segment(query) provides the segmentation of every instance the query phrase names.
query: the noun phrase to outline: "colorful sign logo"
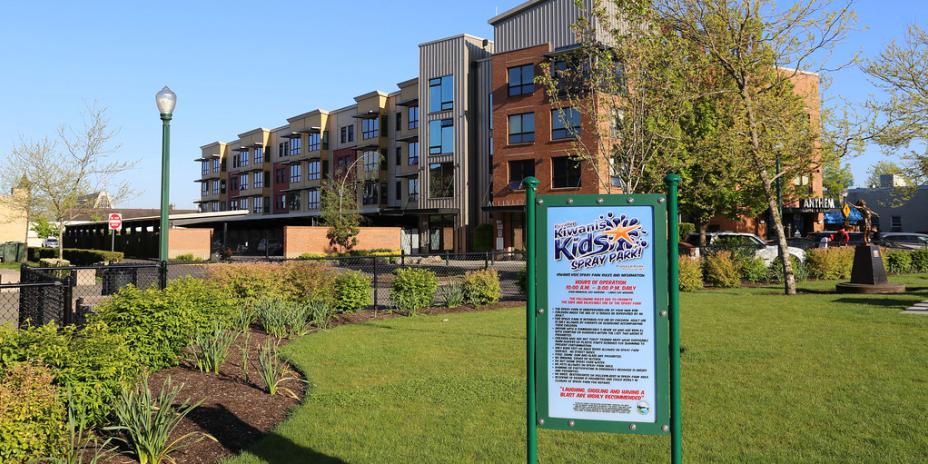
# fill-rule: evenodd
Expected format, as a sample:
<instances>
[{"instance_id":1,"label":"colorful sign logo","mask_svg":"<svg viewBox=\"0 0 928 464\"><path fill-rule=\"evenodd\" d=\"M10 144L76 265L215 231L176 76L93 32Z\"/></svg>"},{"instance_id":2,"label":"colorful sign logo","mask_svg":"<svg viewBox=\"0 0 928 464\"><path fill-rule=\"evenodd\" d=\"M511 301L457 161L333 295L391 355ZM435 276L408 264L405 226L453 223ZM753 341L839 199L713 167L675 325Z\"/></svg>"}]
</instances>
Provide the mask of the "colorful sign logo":
<instances>
[{"instance_id":1,"label":"colorful sign logo","mask_svg":"<svg viewBox=\"0 0 928 464\"><path fill-rule=\"evenodd\" d=\"M573 270L598 267L606 264L632 260L641 258L645 248L649 247L648 232L642 227L640 219L623 214L618 216L610 212L591 223L579 225L573 220L554 225L554 254L555 261L567 260Z\"/></svg>"}]
</instances>

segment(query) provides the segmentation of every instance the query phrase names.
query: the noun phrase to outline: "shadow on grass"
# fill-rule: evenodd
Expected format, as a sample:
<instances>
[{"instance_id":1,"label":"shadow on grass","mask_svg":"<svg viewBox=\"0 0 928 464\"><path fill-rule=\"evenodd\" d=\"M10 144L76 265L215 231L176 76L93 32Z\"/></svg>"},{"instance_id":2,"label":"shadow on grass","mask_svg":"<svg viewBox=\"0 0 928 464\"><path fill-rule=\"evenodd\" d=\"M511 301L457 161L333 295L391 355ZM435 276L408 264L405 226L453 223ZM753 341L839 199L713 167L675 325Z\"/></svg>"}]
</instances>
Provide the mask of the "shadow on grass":
<instances>
[{"instance_id":1,"label":"shadow on grass","mask_svg":"<svg viewBox=\"0 0 928 464\"><path fill-rule=\"evenodd\" d=\"M320 453L295 443L291 440L276 433L271 432L266 435L261 431L241 419L223 405L199 407L189 413L187 417L215 438L226 450L237 454L245 451L269 463L289 463L294 462L328 464L347 464L343 460ZM245 448L263 438L262 441L250 449Z\"/></svg>"},{"instance_id":2,"label":"shadow on grass","mask_svg":"<svg viewBox=\"0 0 928 464\"><path fill-rule=\"evenodd\" d=\"M919 300L895 298L875 297L871 298L853 297L844 297L835 300L836 303L857 304L870 306L891 307L900 309L904 309L918 302Z\"/></svg>"},{"instance_id":3,"label":"shadow on grass","mask_svg":"<svg viewBox=\"0 0 928 464\"><path fill-rule=\"evenodd\" d=\"M446 335L457 336L480 337L519 340L525 340L525 336L518 336L491 334L470 332L468 331L434 330L407 328L401 328L396 326L381 324L383 323L366 322L358 325L377 329L402 331L411 332L426 333Z\"/></svg>"}]
</instances>

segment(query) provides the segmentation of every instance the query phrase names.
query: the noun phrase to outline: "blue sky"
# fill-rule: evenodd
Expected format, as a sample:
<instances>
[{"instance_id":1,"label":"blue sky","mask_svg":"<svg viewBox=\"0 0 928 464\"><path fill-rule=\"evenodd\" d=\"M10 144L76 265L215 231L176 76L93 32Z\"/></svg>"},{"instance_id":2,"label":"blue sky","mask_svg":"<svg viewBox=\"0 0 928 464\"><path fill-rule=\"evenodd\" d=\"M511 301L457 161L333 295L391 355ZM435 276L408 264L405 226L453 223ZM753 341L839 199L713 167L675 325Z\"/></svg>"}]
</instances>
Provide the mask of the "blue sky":
<instances>
[{"instance_id":1,"label":"blue sky","mask_svg":"<svg viewBox=\"0 0 928 464\"><path fill-rule=\"evenodd\" d=\"M85 104L94 101L109 108L112 125L118 128L119 158L140 161L134 170L124 174L138 194L121 206L157 207L159 202L160 126L153 94L167 84L179 95L172 128L171 200L180 207L191 208L198 195L199 166L191 161L199 155L199 147L212 141L234 139L237 134L258 127L275 127L286 123L286 118L316 108L333 109L352 103L353 97L375 89L393 91L396 83L416 76L419 43L464 32L493 39L486 19L517 4L518 0L422 1L398 0L390 2L359 0L351 2L218 1L186 2L11 2L3 6L5 25L0 31L0 57L5 65L0 78L0 100L6 105L0 116L0 156L4 156L21 136L29 139L53 134L60 123L77 124ZM856 6L860 28L834 55L837 62L859 50L866 57L876 55L889 40L902 35L907 24L917 20L925 27L928 7L922 0L860 0ZM874 91L863 74L854 68L835 73L825 98L841 96L858 102ZM852 162L856 182L864 182L868 165L884 157L873 147Z\"/></svg>"}]
</instances>

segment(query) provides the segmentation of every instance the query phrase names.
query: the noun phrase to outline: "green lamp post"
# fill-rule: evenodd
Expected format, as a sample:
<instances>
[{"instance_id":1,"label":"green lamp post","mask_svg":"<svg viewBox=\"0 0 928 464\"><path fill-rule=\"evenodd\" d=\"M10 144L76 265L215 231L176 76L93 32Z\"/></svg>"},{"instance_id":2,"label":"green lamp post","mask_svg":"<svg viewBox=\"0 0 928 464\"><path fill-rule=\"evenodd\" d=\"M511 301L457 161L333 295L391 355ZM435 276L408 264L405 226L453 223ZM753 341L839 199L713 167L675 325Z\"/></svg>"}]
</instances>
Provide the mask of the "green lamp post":
<instances>
[{"instance_id":1,"label":"green lamp post","mask_svg":"<svg viewBox=\"0 0 928 464\"><path fill-rule=\"evenodd\" d=\"M170 138L170 123L176 103L176 94L165 85L156 95L156 104L160 113L160 117L163 123L162 148L161 206L160 211L159 252L159 259L162 263L166 263L168 259L169 210L170 206L169 200Z\"/></svg>"}]
</instances>

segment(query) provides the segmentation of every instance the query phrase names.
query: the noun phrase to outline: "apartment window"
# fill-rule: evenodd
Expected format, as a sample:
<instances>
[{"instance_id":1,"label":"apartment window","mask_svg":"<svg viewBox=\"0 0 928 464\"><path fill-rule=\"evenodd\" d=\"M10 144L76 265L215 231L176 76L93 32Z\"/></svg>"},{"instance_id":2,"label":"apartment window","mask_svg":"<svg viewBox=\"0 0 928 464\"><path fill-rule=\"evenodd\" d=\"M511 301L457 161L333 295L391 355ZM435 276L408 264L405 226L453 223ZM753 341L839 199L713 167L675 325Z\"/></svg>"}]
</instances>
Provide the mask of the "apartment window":
<instances>
[{"instance_id":1,"label":"apartment window","mask_svg":"<svg viewBox=\"0 0 928 464\"><path fill-rule=\"evenodd\" d=\"M350 143L354 141L354 125L349 125L341 127L340 132L340 139L341 143Z\"/></svg>"},{"instance_id":2,"label":"apartment window","mask_svg":"<svg viewBox=\"0 0 928 464\"><path fill-rule=\"evenodd\" d=\"M249 163L249 155L248 150L242 150L239 152L240 162L240 166L247 166Z\"/></svg>"},{"instance_id":3,"label":"apartment window","mask_svg":"<svg viewBox=\"0 0 928 464\"><path fill-rule=\"evenodd\" d=\"M453 163L449 162L442 163L433 163L429 165L429 198L448 198L453 197L454 193L453 183L454 171Z\"/></svg>"},{"instance_id":4,"label":"apartment window","mask_svg":"<svg viewBox=\"0 0 928 464\"><path fill-rule=\"evenodd\" d=\"M320 205L320 191L317 189L311 189L307 191L307 209L319 209Z\"/></svg>"},{"instance_id":5,"label":"apartment window","mask_svg":"<svg viewBox=\"0 0 928 464\"><path fill-rule=\"evenodd\" d=\"M263 164L264 160L264 158L263 147L256 147L254 150L253 158L254 162L254 164Z\"/></svg>"},{"instance_id":6,"label":"apartment window","mask_svg":"<svg viewBox=\"0 0 928 464\"><path fill-rule=\"evenodd\" d=\"M402 147L398 146L395 150L395 165L397 166L401 166L402 152Z\"/></svg>"},{"instance_id":7,"label":"apartment window","mask_svg":"<svg viewBox=\"0 0 928 464\"><path fill-rule=\"evenodd\" d=\"M212 205L212 211L215 212L219 212L220 210L220 206L219 202L213 202Z\"/></svg>"},{"instance_id":8,"label":"apartment window","mask_svg":"<svg viewBox=\"0 0 928 464\"><path fill-rule=\"evenodd\" d=\"M399 133L402 129L402 112L397 112L395 118L395 131Z\"/></svg>"},{"instance_id":9,"label":"apartment window","mask_svg":"<svg viewBox=\"0 0 928 464\"><path fill-rule=\"evenodd\" d=\"M343 144L347 142L347 126L345 126L340 128L340 144L341 142Z\"/></svg>"},{"instance_id":10,"label":"apartment window","mask_svg":"<svg viewBox=\"0 0 928 464\"><path fill-rule=\"evenodd\" d=\"M208 182L201 182L201 195L204 196L208 194L209 189Z\"/></svg>"},{"instance_id":11,"label":"apartment window","mask_svg":"<svg viewBox=\"0 0 928 464\"><path fill-rule=\"evenodd\" d=\"M441 120L434 120L429 122L429 154L452 154L454 150L454 136L453 119L443 119Z\"/></svg>"},{"instance_id":12,"label":"apartment window","mask_svg":"<svg viewBox=\"0 0 928 464\"><path fill-rule=\"evenodd\" d=\"M290 182L293 183L300 182L302 179L301 168L301 164L291 164L290 167Z\"/></svg>"},{"instance_id":13,"label":"apartment window","mask_svg":"<svg viewBox=\"0 0 928 464\"><path fill-rule=\"evenodd\" d=\"M534 64L519 66L508 68L508 96L531 95L534 91Z\"/></svg>"},{"instance_id":14,"label":"apartment window","mask_svg":"<svg viewBox=\"0 0 928 464\"><path fill-rule=\"evenodd\" d=\"M307 180L319 180L321 177L320 164L320 160L312 160L308 162L307 171Z\"/></svg>"},{"instance_id":15,"label":"apartment window","mask_svg":"<svg viewBox=\"0 0 928 464\"><path fill-rule=\"evenodd\" d=\"M362 139L366 140L378 137L379 135L379 118L373 118L371 119L366 119L362 120Z\"/></svg>"},{"instance_id":16,"label":"apartment window","mask_svg":"<svg viewBox=\"0 0 928 464\"><path fill-rule=\"evenodd\" d=\"M230 200L229 205L230 210L238 210L239 208L239 201L237 200Z\"/></svg>"},{"instance_id":17,"label":"apartment window","mask_svg":"<svg viewBox=\"0 0 928 464\"><path fill-rule=\"evenodd\" d=\"M287 172L285 168L279 168L275 170L275 183L281 184L286 182L287 176Z\"/></svg>"},{"instance_id":18,"label":"apartment window","mask_svg":"<svg viewBox=\"0 0 928 464\"><path fill-rule=\"evenodd\" d=\"M301 148L301 138L299 137L295 137L290 140L290 155L296 155L300 154Z\"/></svg>"},{"instance_id":19,"label":"apartment window","mask_svg":"<svg viewBox=\"0 0 928 464\"><path fill-rule=\"evenodd\" d=\"M246 174L242 174L239 178L239 190L247 190L248 188L248 175Z\"/></svg>"},{"instance_id":20,"label":"apartment window","mask_svg":"<svg viewBox=\"0 0 928 464\"><path fill-rule=\"evenodd\" d=\"M312 152L319 151L321 144L321 134L317 132L314 132L307 135L307 151Z\"/></svg>"},{"instance_id":21,"label":"apartment window","mask_svg":"<svg viewBox=\"0 0 928 464\"><path fill-rule=\"evenodd\" d=\"M579 161L572 160L567 157L557 157L552 159L552 184L553 188L573 188L581 186L580 171L580 165Z\"/></svg>"},{"instance_id":22,"label":"apartment window","mask_svg":"<svg viewBox=\"0 0 928 464\"><path fill-rule=\"evenodd\" d=\"M205 175L209 173L209 166L207 161L201 161L201 175Z\"/></svg>"},{"instance_id":23,"label":"apartment window","mask_svg":"<svg viewBox=\"0 0 928 464\"><path fill-rule=\"evenodd\" d=\"M289 192L287 195L287 199L288 209L292 211L300 211L300 203L301 198L300 192Z\"/></svg>"},{"instance_id":24,"label":"apartment window","mask_svg":"<svg viewBox=\"0 0 928 464\"><path fill-rule=\"evenodd\" d=\"M902 221L902 217L900 216L891 216L891 231L894 232L900 232L903 230L902 227L903 226Z\"/></svg>"},{"instance_id":25,"label":"apartment window","mask_svg":"<svg viewBox=\"0 0 928 464\"><path fill-rule=\"evenodd\" d=\"M409 179L408 184L408 201L415 201L418 199L419 189L419 181L416 177L412 179Z\"/></svg>"},{"instance_id":26,"label":"apartment window","mask_svg":"<svg viewBox=\"0 0 928 464\"><path fill-rule=\"evenodd\" d=\"M366 181L363 186L362 204L367 205L374 205L379 203L378 197L380 188L379 183L375 181Z\"/></svg>"},{"instance_id":27,"label":"apartment window","mask_svg":"<svg viewBox=\"0 0 928 464\"><path fill-rule=\"evenodd\" d=\"M435 112L453 110L453 75L449 75L429 80L429 112Z\"/></svg>"},{"instance_id":28,"label":"apartment window","mask_svg":"<svg viewBox=\"0 0 928 464\"><path fill-rule=\"evenodd\" d=\"M575 108L570 107L552 110L552 139L556 140L563 139L574 138L580 134L581 127L580 118L580 112Z\"/></svg>"},{"instance_id":29,"label":"apartment window","mask_svg":"<svg viewBox=\"0 0 928 464\"><path fill-rule=\"evenodd\" d=\"M395 200L399 202L402 198L402 182L400 181L396 181L395 184Z\"/></svg>"},{"instance_id":30,"label":"apartment window","mask_svg":"<svg viewBox=\"0 0 928 464\"><path fill-rule=\"evenodd\" d=\"M354 124L347 126L347 140L349 143L354 142Z\"/></svg>"},{"instance_id":31,"label":"apartment window","mask_svg":"<svg viewBox=\"0 0 928 464\"><path fill-rule=\"evenodd\" d=\"M240 158L238 154L236 153L233 157L233 168L237 168L240 167Z\"/></svg>"},{"instance_id":32,"label":"apartment window","mask_svg":"<svg viewBox=\"0 0 928 464\"><path fill-rule=\"evenodd\" d=\"M218 181L213 181L212 186L212 192L214 195L220 193L220 181L216 180Z\"/></svg>"},{"instance_id":33,"label":"apartment window","mask_svg":"<svg viewBox=\"0 0 928 464\"><path fill-rule=\"evenodd\" d=\"M275 209L278 210L286 210L287 208L287 195L285 194L280 194L275 197Z\"/></svg>"},{"instance_id":34,"label":"apartment window","mask_svg":"<svg viewBox=\"0 0 928 464\"><path fill-rule=\"evenodd\" d=\"M262 197L254 197L253 200L253 209L252 207L253 212L258 213L263 213L264 211L264 198Z\"/></svg>"},{"instance_id":35,"label":"apartment window","mask_svg":"<svg viewBox=\"0 0 928 464\"><path fill-rule=\"evenodd\" d=\"M519 190L523 188L522 183L523 179L535 176L535 161L531 159L524 160L510 161L508 162L509 174L509 188L515 190Z\"/></svg>"},{"instance_id":36,"label":"apartment window","mask_svg":"<svg viewBox=\"0 0 928 464\"><path fill-rule=\"evenodd\" d=\"M419 124L419 106L412 106L408 108L408 129L417 129Z\"/></svg>"},{"instance_id":37,"label":"apartment window","mask_svg":"<svg viewBox=\"0 0 928 464\"><path fill-rule=\"evenodd\" d=\"M265 187L264 186L264 173L262 172L254 172L253 175L253 185L256 189Z\"/></svg>"},{"instance_id":38,"label":"apartment window","mask_svg":"<svg viewBox=\"0 0 928 464\"><path fill-rule=\"evenodd\" d=\"M374 151L364 151L362 157L363 155L363 161L364 171L368 173L375 172L379 170L380 164L380 157L378 152Z\"/></svg>"},{"instance_id":39,"label":"apartment window","mask_svg":"<svg viewBox=\"0 0 928 464\"><path fill-rule=\"evenodd\" d=\"M408 152L407 155L407 164L411 166L418 165L419 159L419 142L413 142L408 144L407 148Z\"/></svg>"},{"instance_id":40,"label":"apartment window","mask_svg":"<svg viewBox=\"0 0 928 464\"><path fill-rule=\"evenodd\" d=\"M327 160L322 160L321 169L321 174L323 179L328 179L329 177L329 161Z\"/></svg>"},{"instance_id":41,"label":"apartment window","mask_svg":"<svg viewBox=\"0 0 928 464\"><path fill-rule=\"evenodd\" d=\"M249 210L249 198L244 198L240 200L240 205L241 209L245 210Z\"/></svg>"},{"instance_id":42,"label":"apartment window","mask_svg":"<svg viewBox=\"0 0 928 464\"><path fill-rule=\"evenodd\" d=\"M532 143L535 139L535 134L534 113L522 113L508 116L508 144L515 144Z\"/></svg>"},{"instance_id":43,"label":"apartment window","mask_svg":"<svg viewBox=\"0 0 928 464\"><path fill-rule=\"evenodd\" d=\"M218 173L220 170L220 161L218 158L212 160L212 169L213 173Z\"/></svg>"},{"instance_id":44,"label":"apartment window","mask_svg":"<svg viewBox=\"0 0 928 464\"><path fill-rule=\"evenodd\" d=\"M283 157L287 157L289 154L290 150L290 146L289 142L283 142L278 144L278 156L282 158Z\"/></svg>"}]
</instances>

